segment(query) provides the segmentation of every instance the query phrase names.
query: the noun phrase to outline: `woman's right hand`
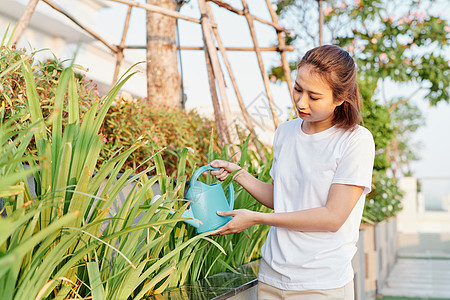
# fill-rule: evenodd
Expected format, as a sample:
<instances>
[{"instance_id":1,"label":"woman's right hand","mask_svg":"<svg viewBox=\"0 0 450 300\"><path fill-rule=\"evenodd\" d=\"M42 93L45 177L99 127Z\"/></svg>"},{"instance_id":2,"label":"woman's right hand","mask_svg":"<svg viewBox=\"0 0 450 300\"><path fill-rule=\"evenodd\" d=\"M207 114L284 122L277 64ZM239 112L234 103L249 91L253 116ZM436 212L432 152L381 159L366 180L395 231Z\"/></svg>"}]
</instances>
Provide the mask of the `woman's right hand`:
<instances>
[{"instance_id":1,"label":"woman's right hand","mask_svg":"<svg viewBox=\"0 0 450 300\"><path fill-rule=\"evenodd\" d=\"M227 161L221 160L215 160L209 163L213 167L218 167L221 169L217 170L211 170L210 174L214 176L221 181L225 180L228 176L228 175L237 170L241 169L241 167L236 164Z\"/></svg>"}]
</instances>

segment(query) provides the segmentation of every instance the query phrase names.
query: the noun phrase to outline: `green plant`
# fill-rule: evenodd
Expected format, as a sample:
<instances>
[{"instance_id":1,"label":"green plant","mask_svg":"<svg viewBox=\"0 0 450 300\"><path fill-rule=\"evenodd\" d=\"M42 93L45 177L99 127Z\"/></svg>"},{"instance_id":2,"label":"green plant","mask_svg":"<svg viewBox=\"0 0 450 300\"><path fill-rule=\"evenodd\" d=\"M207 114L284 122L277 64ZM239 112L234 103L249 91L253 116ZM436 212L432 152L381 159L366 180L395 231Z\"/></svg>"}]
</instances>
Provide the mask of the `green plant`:
<instances>
[{"instance_id":1,"label":"green plant","mask_svg":"<svg viewBox=\"0 0 450 300\"><path fill-rule=\"evenodd\" d=\"M124 165L134 168L140 164L146 156L162 148L166 148L163 154L167 173L174 177L176 173L178 158L185 147L190 147L193 151L193 160L206 164L205 154L209 146L209 138L211 131L215 129L214 122L201 117L193 111L187 112L181 109L162 107L156 106L144 99L137 99L119 97L113 103L106 116L102 132L107 143L101 153L102 161L122 147L128 147L140 136L150 142L133 153ZM215 146L217 139L214 134L213 142ZM146 164L140 167L145 168Z\"/></svg>"},{"instance_id":2,"label":"green plant","mask_svg":"<svg viewBox=\"0 0 450 300\"><path fill-rule=\"evenodd\" d=\"M206 239L217 246L215 242L202 235L189 238L185 233L184 225L175 228L186 205L182 206L173 216L168 213L183 190L186 179L184 173L188 150L184 150L180 157L178 179L175 187L164 171L164 164L159 153L154 154L155 165L135 175L132 169L127 169L121 177L116 177L130 154L146 143L139 140L121 153L116 152L101 164L95 172L99 154L103 146L103 138L99 132L105 116L118 91L132 74L126 74L102 101L94 101L80 119L79 88L72 67L64 69L57 80L53 104L45 108L48 113L45 117L32 66L26 57L17 56L17 61L0 70L0 80L18 67L22 70L19 78L23 78L26 88L23 92L23 110L5 104L6 98L2 92L2 102L0 136L0 165L1 169L0 193L5 199L8 218L0 218L0 282L2 299L39 299L43 298L60 299L86 297L97 299L140 299L145 294L162 291L171 283L176 284L182 280L187 265L185 260L199 240ZM117 196L125 187L135 184L117 213L113 210ZM164 196L152 204L153 194L152 186L158 182ZM10 55L8 47L2 47L0 62ZM35 182L35 190L31 192L27 178L31 173ZM158 171L150 180L146 174L154 168ZM25 160L31 167L25 170L22 164ZM175 243L169 243L170 237L175 239ZM65 102L67 110L62 109Z\"/></svg>"},{"instance_id":3,"label":"green plant","mask_svg":"<svg viewBox=\"0 0 450 300\"><path fill-rule=\"evenodd\" d=\"M398 212L402 209L401 200L403 194L400 190L397 184L397 180L395 178L387 176L384 171L379 171L375 170L373 175L372 190L367 196L365 208L363 214L363 221L370 223L381 222L387 218L396 216Z\"/></svg>"},{"instance_id":4,"label":"green plant","mask_svg":"<svg viewBox=\"0 0 450 300\"><path fill-rule=\"evenodd\" d=\"M64 69L57 58L32 67L33 57L20 50L3 47L0 59L0 81L5 88L0 94L3 105L1 119L3 133L0 138L5 147L1 148L0 164L15 165L6 172L1 173L0 194L4 196L8 217L0 220L3 229L0 233L0 285L6 287L2 292L2 299L43 298L59 299L85 297L116 299L139 298L145 294L156 293L226 270L234 270L239 266L260 257L260 249L269 228L265 226L254 226L239 234L228 236L197 235L191 227L179 221L187 203L174 200L183 199L188 176L194 169L216 158L230 159L230 146L220 149L217 145L217 139L211 131L213 124L194 113L183 114L179 111L150 107L144 102L127 101L115 95L130 75L119 82L107 96L101 99L88 89L83 80L77 79L72 66ZM270 180L271 151L265 150L263 158L249 148L247 139L241 147L239 164L264 181ZM237 185L235 207L268 212L241 187ZM131 191L116 212L114 203L120 192L131 185ZM162 197L154 202L153 186L158 184ZM31 192L27 178L32 173L37 188ZM31 165L29 169L23 169L23 161ZM171 209L177 209L174 215L168 214ZM173 157L162 156L164 150ZM206 180L211 184L212 177L207 175ZM18 161L10 157L21 157Z\"/></svg>"},{"instance_id":5,"label":"green plant","mask_svg":"<svg viewBox=\"0 0 450 300\"><path fill-rule=\"evenodd\" d=\"M52 108L55 102L55 95L58 82L62 72L64 69L63 62L54 57L53 61L49 59L42 62L36 62L32 54L27 54L25 49L12 49L8 47L1 48L0 70L4 70L4 76L2 76L0 83L0 92L6 108L6 118L14 114L27 106L25 95L25 79L21 71L19 61L26 59L30 64L35 82L36 92L40 99L40 105L44 119L50 116ZM78 73L74 73L79 104L80 113L83 114L88 110L92 103L101 100L96 89L96 85L85 79ZM63 125L66 125L68 100L66 95L63 101ZM20 124L26 127L30 124L30 117L25 115ZM78 65L77 68L82 68Z\"/></svg>"}]
</instances>

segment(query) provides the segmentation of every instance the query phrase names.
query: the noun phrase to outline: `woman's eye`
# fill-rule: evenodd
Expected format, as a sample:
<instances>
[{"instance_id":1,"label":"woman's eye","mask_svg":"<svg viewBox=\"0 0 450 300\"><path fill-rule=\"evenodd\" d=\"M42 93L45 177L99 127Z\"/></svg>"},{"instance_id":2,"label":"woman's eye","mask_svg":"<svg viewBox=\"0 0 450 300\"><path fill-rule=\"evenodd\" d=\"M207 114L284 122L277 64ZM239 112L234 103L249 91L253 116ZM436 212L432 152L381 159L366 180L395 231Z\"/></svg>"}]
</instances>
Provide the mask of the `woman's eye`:
<instances>
[{"instance_id":1,"label":"woman's eye","mask_svg":"<svg viewBox=\"0 0 450 300\"><path fill-rule=\"evenodd\" d=\"M316 98L310 97L311 100L318 100L320 98Z\"/></svg>"},{"instance_id":2,"label":"woman's eye","mask_svg":"<svg viewBox=\"0 0 450 300\"><path fill-rule=\"evenodd\" d=\"M303 92L302 91L302 90L298 88L294 88L295 91L299 93Z\"/></svg>"}]
</instances>

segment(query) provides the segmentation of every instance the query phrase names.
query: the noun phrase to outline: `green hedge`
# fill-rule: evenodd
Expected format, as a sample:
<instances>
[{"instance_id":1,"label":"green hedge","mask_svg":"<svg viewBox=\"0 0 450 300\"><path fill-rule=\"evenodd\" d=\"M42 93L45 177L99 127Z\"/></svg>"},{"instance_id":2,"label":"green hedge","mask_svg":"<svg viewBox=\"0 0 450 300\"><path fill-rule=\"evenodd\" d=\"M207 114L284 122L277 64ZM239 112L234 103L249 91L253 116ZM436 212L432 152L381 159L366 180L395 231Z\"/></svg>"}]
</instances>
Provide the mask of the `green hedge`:
<instances>
[{"instance_id":1,"label":"green hedge","mask_svg":"<svg viewBox=\"0 0 450 300\"><path fill-rule=\"evenodd\" d=\"M153 106L147 101L143 99L126 99L119 97L113 104L109 110L101 131L106 144L101 154L101 160L105 160L112 154L122 147L130 147L139 137L150 142L136 151L130 156L124 167L136 168L150 155L162 149L167 173L175 178L178 159L184 147L189 147L193 154L193 160L198 164L207 164L206 154L209 146L210 137L213 132L213 143L217 145L217 139L214 133L215 123L198 115L195 111L187 112L181 109ZM146 168L149 164L145 163L138 170Z\"/></svg>"}]
</instances>

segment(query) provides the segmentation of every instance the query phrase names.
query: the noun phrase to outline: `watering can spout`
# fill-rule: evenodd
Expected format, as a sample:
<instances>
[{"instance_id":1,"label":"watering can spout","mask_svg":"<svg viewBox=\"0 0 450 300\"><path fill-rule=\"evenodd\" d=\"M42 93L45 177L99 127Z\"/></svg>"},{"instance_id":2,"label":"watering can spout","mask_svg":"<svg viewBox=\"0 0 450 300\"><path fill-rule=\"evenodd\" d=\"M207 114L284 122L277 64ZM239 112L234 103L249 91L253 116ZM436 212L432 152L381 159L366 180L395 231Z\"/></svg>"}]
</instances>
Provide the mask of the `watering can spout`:
<instances>
[{"instance_id":1,"label":"watering can spout","mask_svg":"<svg viewBox=\"0 0 450 300\"><path fill-rule=\"evenodd\" d=\"M186 210L182 215L181 217L191 219L189 220L184 220L184 222L196 228L200 228L199 227L201 223L199 220L194 219L194 218L193 214L191 210Z\"/></svg>"}]
</instances>

